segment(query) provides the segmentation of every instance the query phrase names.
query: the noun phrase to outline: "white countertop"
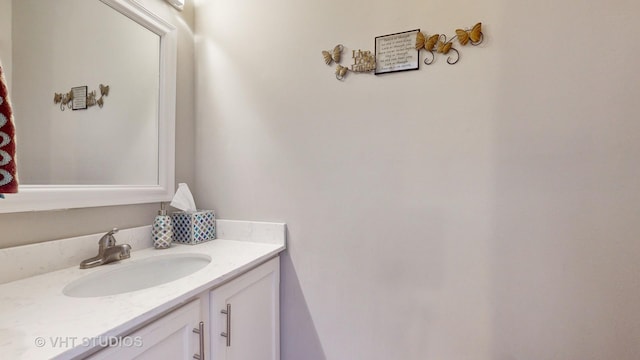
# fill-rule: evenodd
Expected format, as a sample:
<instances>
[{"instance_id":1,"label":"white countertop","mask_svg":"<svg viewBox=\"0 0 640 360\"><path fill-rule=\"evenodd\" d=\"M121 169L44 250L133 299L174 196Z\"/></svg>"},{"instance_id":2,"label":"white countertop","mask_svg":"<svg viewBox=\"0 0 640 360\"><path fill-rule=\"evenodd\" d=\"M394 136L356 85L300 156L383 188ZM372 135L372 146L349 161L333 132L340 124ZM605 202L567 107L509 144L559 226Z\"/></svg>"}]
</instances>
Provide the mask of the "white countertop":
<instances>
[{"instance_id":1,"label":"white countertop","mask_svg":"<svg viewBox=\"0 0 640 360\"><path fill-rule=\"evenodd\" d=\"M82 270L76 266L10 282L0 285L0 354L7 359L69 359L90 351L91 347L83 347L83 343L92 338L101 339L124 335L131 329L187 301L206 290L215 287L277 255L285 249L285 224L229 222L228 231L218 231L218 236L225 238L197 245L173 245L170 249L156 250L151 247L131 252L131 259L90 269ZM68 283L85 275L140 259L156 256L177 253L204 254L210 256L212 260L206 267L186 277L150 288L116 295L91 298L75 298L64 295L62 290ZM256 224L282 226L282 241L278 241L278 235L260 243L260 231L255 231ZM235 227L241 232L230 231Z\"/></svg>"}]
</instances>

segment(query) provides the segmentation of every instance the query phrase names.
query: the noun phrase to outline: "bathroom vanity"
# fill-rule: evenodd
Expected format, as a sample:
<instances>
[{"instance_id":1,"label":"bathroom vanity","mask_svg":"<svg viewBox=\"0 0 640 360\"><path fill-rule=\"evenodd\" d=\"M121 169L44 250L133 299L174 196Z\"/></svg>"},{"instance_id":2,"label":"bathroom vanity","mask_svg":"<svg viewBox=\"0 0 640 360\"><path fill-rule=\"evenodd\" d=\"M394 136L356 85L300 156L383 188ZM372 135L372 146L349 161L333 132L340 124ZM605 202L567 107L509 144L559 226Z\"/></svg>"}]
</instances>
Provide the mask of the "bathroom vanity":
<instances>
[{"instance_id":1,"label":"bathroom vanity","mask_svg":"<svg viewBox=\"0 0 640 360\"><path fill-rule=\"evenodd\" d=\"M199 245L173 245L170 249L157 250L152 247L149 227L121 231L117 238L119 243L132 243L131 259L83 270L76 264L59 270L49 271L62 263L93 255L101 234L0 250L3 272L16 263L27 264L13 271L16 277L31 275L30 271L46 272L0 284L0 295L3 305L0 311L0 353L8 358L23 359L130 359L262 359L279 360L279 255L285 248L286 226L282 224L217 220L218 239ZM172 265L178 267L189 266L193 262L205 262L200 269L165 283L160 278L169 274ZM44 260L39 269L27 269L31 263L38 267L38 259L46 259L50 256L58 257L58 265ZM145 284L135 282L148 276L154 286L132 290ZM110 282L112 276L117 280Z\"/></svg>"}]
</instances>

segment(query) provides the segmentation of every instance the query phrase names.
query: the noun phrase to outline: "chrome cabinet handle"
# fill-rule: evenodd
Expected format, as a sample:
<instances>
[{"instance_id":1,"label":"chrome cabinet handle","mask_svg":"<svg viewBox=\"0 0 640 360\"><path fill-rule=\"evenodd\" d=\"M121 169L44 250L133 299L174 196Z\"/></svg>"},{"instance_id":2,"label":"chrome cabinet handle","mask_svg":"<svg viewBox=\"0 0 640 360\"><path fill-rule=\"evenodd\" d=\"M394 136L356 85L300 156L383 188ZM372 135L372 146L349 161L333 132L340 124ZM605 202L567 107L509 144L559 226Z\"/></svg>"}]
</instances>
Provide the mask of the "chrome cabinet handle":
<instances>
[{"instance_id":1,"label":"chrome cabinet handle","mask_svg":"<svg viewBox=\"0 0 640 360\"><path fill-rule=\"evenodd\" d=\"M199 354L195 354L194 353L193 358L197 360L205 360L205 356L204 341L205 343L204 334L204 323L202 320L199 324L199 328L194 328L193 331L194 333L199 334Z\"/></svg>"},{"instance_id":2,"label":"chrome cabinet handle","mask_svg":"<svg viewBox=\"0 0 640 360\"><path fill-rule=\"evenodd\" d=\"M226 332L223 332L219 335L226 338L226 346L229 347L231 346L231 304L227 304L225 309L221 310L220 312L227 315L226 322Z\"/></svg>"}]
</instances>

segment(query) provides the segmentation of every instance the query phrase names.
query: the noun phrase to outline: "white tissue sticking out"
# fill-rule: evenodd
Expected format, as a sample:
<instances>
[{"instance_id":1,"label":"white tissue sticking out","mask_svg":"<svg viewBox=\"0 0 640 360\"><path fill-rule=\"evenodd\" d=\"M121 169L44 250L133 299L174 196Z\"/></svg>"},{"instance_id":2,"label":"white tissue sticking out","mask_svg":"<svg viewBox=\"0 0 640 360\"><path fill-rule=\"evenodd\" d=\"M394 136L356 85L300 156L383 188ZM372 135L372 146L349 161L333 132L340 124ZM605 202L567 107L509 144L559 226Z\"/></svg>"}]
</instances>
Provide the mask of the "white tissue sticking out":
<instances>
[{"instance_id":1,"label":"white tissue sticking out","mask_svg":"<svg viewBox=\"0 0 640 360\"><path fill-rule=\"evenodd\" d=\"M179 183L178 188L170 204L171 206L184 211L189 212L196 212L196 205L192 194L189 189L188 185L184 183Z\"/></svg>"}]
</instances>

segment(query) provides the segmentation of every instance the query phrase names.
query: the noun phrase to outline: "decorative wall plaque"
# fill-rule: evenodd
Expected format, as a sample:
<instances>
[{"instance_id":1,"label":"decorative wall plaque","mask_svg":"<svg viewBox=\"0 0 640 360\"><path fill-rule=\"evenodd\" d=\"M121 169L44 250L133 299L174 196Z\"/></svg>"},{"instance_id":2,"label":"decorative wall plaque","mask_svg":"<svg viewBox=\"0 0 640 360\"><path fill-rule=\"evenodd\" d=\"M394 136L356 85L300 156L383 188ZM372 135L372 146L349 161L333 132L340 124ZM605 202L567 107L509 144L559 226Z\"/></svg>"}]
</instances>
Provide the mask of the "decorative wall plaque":
<instances>
[{"instance_id":1,"label":"decorative wall plaque","mask_svg":"<svg viewBox=\"0 0 640 360\"><path fill-rule=\"evenodd\" d=\"M353 65L349 68L340 64L342 51L346 48L342 44L337 45L331 50L323 50L322 53L325 64L329 65L336 64L335 75L338 80L344 80L348 72L359 73L372 73L378 74L419 69L420 50L426 50L424 64L431 65L434 61L437 54L447 55L447 64L454 65L460 60L460 53L454 46L453 40L457 39L460 46L465 46L469 44L475 46L480 45L484 39L484 35L482 31L482 23L478 22L472 28L456 29L454 37L448 38L445 34L437 33L432 34L422 33L419 29L375 37L375 49L374 54L365 50L352 50Z\"/></svg>"},{"instance_id":2,"label":"decorative wall plaque","mask_svg":"<svg viewBox=\"0 0 640 360\"><path fill-rule=\"evenodd\" d=\"M88 86L81 86L79 87L72 87L71 91L73 95L72 100L72 110L76 110L87 109L87 98Z\"/></svg>"},{"instance_id":3,"label":"decorative wall plaque","mask_svg":"<svg viewBox=\"0 0 640 360\"><path fill-rule=\"evenodd\" d=\"M64 111L66 107L73 110L80 110L97 105L102 108L104 104L104 97L109 95L109 86L107 85L99 84L100 92L100 96L98 99L96 90L88 92L88 87L86 86L73 87L68 93L54 93L54 104L60 104L60 110Z\"/></svg>"},{"instance_id":4,"label":"decorative wall plaque","mask_svg":"<svg viewBox=\"0 0 640 360\"><path fill-rule=\"evenodd\" d=\"M376 60L374 55L369 51L357 50L359 51L353 50L353 54L352 59L353 57L354 62L351 66L351 71L356 72L368 72L375 71L376 67Z\"/></svg>"},{"instance_id":5,"label":"decorative wall plaque","mask_svg":"<svg viewBox=\"0 0 640 360\"><path fill-rule=\"evenodd\" d=\"M399 33L376 37L375 40L375 55L377 66L374 74L378 74L401 71L414 70L419 69L419 53L416 49L415 45L416 37L421 30L418 29Z\"/></svg>"}]
</instances>

